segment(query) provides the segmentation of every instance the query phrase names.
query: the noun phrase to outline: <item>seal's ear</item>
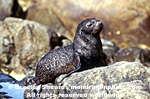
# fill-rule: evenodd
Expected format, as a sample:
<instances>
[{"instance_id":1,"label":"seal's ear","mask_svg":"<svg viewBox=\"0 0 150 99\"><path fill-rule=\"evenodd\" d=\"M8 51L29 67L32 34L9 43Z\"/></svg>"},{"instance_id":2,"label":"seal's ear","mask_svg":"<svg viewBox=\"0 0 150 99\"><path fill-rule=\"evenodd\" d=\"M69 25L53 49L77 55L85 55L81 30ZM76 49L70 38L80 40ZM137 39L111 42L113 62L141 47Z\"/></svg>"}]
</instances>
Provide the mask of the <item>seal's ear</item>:
<instances>
[{"instance_id":1,"label":"seal's ear","mask_svg":"<svg viewBox=\"0 0 150 99\"><path fill-rule=\"evenodd\" d=\"M87 30L86 26L82 26L80 30L82 32L87 32Z\"/></svg>"},{"instance_id":2,"label":"seal's ear","mask_svg":"<svg viewBox=\"0 0 150 99\"><path fill-rule=\"evenodd\" d=\"M83 33L88 33L87 30L88 29L84 26L82 27L81 27L79 31L76 33L79 33L81 35Z\"/></svg>"}]
</instances>

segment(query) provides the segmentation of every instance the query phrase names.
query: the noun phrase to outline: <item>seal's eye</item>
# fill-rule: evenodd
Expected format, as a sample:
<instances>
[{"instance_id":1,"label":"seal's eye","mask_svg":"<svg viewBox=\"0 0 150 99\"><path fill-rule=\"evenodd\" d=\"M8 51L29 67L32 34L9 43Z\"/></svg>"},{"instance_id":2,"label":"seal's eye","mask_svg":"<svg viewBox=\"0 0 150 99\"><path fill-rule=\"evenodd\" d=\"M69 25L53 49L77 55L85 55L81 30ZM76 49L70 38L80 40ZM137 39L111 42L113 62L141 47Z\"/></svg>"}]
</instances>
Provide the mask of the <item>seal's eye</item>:
<instances>
[{"instance_id":1,"label":"seal's eye","mask_svg":"<svg viewBox=\"0 0 150 99\"><path fill-rule=\"evenodd\" d=\"M88 22L86 25L88 26L86 27L89 27L93 25L92 22Z\"/></svg>"}]
</instances>

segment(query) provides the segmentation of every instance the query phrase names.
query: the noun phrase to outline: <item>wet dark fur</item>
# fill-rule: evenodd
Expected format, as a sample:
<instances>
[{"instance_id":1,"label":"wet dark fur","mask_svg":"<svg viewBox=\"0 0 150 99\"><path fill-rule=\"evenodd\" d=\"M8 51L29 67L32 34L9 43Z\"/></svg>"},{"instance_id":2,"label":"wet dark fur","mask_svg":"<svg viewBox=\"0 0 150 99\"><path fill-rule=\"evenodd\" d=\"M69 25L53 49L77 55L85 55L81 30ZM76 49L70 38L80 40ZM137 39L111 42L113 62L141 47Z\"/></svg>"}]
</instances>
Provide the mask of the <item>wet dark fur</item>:
<instances>
[{"instance_id":1,"label":"wet dark fur","mask_svg":"<svg viewBox=\"0 0 150 99\"><path fill-rule=\"evenodd\" d=\"M103 25L100 21L100 20L93 18L88 18L90 19L83 20L78 26L74 40L72 44L67 46L61 47L57 49L55 49L46 54L38 63L36 69L36 73L35 75L36 79L36 83L37 85L45 83L52 82L56 79L55 78L62 74L67 74L61 81L68 76L77 71L81 71L92 68L98 66L105 66L107 65L105 61L106 57L103 53L101 40L100 39L99 35L103 27Z\"/></svg>"}]
</instances>

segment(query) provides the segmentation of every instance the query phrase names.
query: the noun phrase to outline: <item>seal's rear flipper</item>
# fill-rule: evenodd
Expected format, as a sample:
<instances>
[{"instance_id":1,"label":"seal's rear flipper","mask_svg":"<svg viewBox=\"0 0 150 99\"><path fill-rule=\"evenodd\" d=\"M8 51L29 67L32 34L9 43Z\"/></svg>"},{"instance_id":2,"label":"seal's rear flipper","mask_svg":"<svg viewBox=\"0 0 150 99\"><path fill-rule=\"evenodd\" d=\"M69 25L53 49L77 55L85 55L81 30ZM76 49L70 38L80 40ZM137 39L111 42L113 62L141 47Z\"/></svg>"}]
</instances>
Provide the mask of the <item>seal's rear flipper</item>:
<instances>
[{"instance_id":1,"label":"seal's rear flipper","mask_svg":"<svg viewBox=\"0 0 150 99\"><path fill-rule=\"evenodd\" d=\"M35 94L35 95L36 96L31 98L34 99L38 96L39 96L39 95L42 90L42 85L41 84L37 86L36 89L33 90Z\"/></svg>"}]
</instances>

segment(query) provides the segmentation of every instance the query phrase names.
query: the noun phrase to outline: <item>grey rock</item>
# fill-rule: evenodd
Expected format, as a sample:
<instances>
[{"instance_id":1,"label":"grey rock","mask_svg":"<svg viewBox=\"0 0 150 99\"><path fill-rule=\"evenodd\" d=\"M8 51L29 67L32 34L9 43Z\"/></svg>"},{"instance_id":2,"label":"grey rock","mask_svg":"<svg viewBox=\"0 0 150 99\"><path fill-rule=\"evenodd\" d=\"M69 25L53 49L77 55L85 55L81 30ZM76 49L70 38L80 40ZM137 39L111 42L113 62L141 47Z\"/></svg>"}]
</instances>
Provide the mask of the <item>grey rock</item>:
<instances>
[{"instance_id":1,"label":"grey rock","mask_svg":"<svg viewBox=\"0 0 150 99\"><path fill-rule=\"evenodd\" d=\"M150 97L150 87L149 83L150 83L149 77L150 73L150 69L140 63L136 62L129 62L121 61L123 62L118 62L114 64L110 65L106 67L100 67L92 69L87 70L82 72L75 73L62 81L61 87L58 82L65 76L63 75L59 76L55 81L55 85L49 83L42 86L43 89L39 96L45 95L49 95L49 97L45 97L43 98L50 99L99 99L149 99ZM25 97L29 99L29 93L33 93L33 89L27 89L24 94ZM63 97L65 93L65 96L70 95L75 95L72 97ZM80 95L82 96L77 96L76 94ZM54 98L51 97L53 94ZM28 93L28 98L27 96ZM91 96L94 95L96 96Z\"/></svg>"},{"instance_id":2,"label":"grey rock","mask_svg":"<svg viewBox=\"0 0 150 99\"><path fill-rule=\"evenodd\" d=\"M11 9L13 5L13 0L0 0L0 21L5 19L7 17L11 15Z\"/></svg>"}]
</instances>

